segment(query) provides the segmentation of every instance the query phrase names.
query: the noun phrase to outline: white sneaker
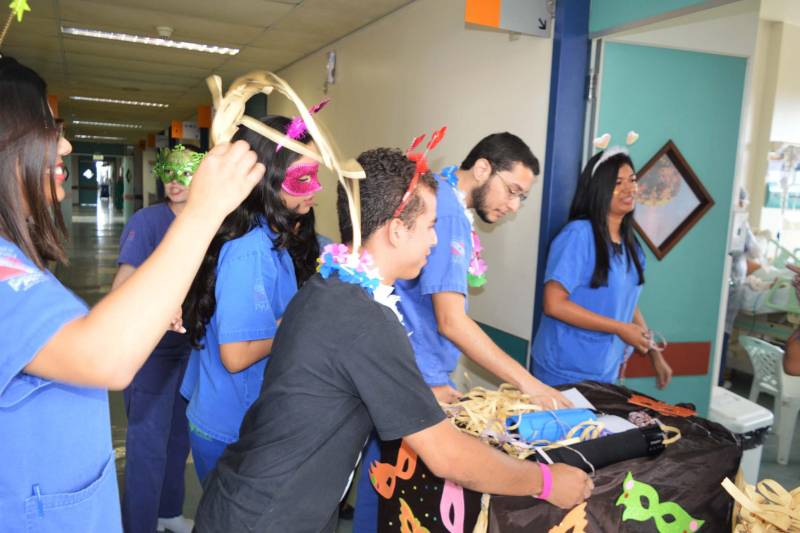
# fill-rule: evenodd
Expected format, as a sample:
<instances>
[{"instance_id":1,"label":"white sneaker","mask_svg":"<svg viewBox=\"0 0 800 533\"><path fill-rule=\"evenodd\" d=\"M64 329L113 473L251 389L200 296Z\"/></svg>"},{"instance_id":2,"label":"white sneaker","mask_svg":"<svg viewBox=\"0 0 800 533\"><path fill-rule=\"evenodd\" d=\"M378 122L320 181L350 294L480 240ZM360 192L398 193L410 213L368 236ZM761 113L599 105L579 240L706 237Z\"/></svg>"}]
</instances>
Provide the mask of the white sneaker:
<instances>
[{"instance_id":1,"label":"white sneaker","mask_svg":"<svg viewBox=\"0 0 800 533\"><path fill-rule=\"evenodd\" d=\"M162 532L169 531L173 533L192 533L194 526L194 521L181 515L170 518L159 518L157 524L157 531Z\"/></svg>"}]
</instances>

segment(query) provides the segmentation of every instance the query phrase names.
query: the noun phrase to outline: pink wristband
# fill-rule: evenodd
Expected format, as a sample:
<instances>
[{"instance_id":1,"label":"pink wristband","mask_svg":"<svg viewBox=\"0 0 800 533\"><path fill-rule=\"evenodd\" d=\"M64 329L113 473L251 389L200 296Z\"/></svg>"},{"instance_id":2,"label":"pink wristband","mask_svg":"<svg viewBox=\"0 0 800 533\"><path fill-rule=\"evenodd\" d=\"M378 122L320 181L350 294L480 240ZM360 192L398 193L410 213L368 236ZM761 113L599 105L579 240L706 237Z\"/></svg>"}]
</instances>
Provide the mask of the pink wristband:
<instances>
[{"instance_id":1,"label":"pink wristband","mask_svg":"<svg viewBox=\"0 0 800 533\"><path fill-rule=\"evenodd\" d=\"M539 494L535 498L545 500L550 497L552 491L553 483L552 473L549 466L546 464L539 462L538 465L540 469L542 480L542 489Z\"/></svg>"}]
</instances>

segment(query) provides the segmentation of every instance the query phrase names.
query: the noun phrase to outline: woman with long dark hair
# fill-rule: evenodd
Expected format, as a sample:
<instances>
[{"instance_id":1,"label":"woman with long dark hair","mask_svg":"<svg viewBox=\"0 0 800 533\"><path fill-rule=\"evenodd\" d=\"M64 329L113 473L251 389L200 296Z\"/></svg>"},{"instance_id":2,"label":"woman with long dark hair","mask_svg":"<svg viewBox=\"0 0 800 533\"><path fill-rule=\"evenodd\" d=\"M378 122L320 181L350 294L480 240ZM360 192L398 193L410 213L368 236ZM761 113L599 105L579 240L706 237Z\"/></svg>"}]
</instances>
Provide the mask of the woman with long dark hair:
<instances>
[{"instance_id":1,"label":"woman with long dark hair","mask_svg":"<svg viewBox=\"0 0 800 533\"><path fill-rule=\"evenodd\" d=\"M651 347L651 334L637 305L644 282L645 257L641 246L634 234L633 215L638 187L633 162L625 149L616 147L598 153L589 160L580 177L570 212L569 221L551 244L544 281L544 315L536 335L533 348L535 377L551 386L591 379L610 383L618 380L629 347L650 357L657 375L657 384L661 389L670 382L672 371L660 352Z\"/></svg>"},{"instance_id":2,"label":"woman with long dark hair","mask_svg":"<svg viewBox=\"0 0 800 533\"><path fill-rule=\"evenodd\" d=\"M112 444L107 389L124 389L163 335L187 291L207 247L223 218L248 194L264 170L245 142L215 147L198 170L189 201L154 252L123 285L101 300L91 311L46 269L46 261L65 261L62 242L66 234L57 203L64 198L63 157L72 151L47 104L45 81L33 71L7 56L0 58L0 278L0 429L0 457L0 514L3 532L55 531L122 532Z\"/></svg>"},{"instance_id":3,"label":"woman with long dark hair","mask_svg":"<svg viewBox=\"0 0 800 533\"><path fill-rule=\"evenodd\" d=\"M268 171L243 203L226 218L210 246L185 303L184 323L194 347L180 392L190 401L187 410L190 428L190 441L195 467L201 482L213 468L226 445L237 440L239 427L247 409L258 396L272 343L283 311L298 289L315 271L319 248L314 227L314 194L321 189L317 176L318 163L281 146L242 125L234 137L249 142ZM265 124L279 131L289 131L290 119L278 115L262 120ZM306 132L296 139L306 145L314 142Z\"/></svg>"}]
</instances>

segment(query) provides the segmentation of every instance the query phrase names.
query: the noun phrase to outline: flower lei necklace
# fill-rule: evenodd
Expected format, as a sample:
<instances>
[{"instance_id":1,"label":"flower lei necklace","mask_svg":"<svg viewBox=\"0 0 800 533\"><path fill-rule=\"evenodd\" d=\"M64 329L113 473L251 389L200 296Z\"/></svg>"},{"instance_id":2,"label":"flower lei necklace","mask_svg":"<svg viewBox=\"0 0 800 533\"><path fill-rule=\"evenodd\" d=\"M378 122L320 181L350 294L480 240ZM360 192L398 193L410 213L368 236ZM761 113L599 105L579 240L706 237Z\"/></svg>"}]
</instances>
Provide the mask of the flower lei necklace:
<instances>
[{"instance_id":1,"label":"flower lei necklace","mask_svg":"<svg viewBox=\"0 0 800 533\"><path fill-rule=\"evenodd\" d=\"M472 254L469 264L468 273L468 286L476 288L482 287L487 282L486 273L488 269L487 263L481 258L482 246L478 235L474 228L474 216L471 210L466 207L466 194L457 188L458 182L458 178L455 173L457 166L448 166L441 170L441 174L445 177L455 192L469 222L471 230Z\"/></svg>"},{"instance_id":2,"label":"flower lei necklace","mask_svg":"<svg viewBox=\"0 0 800 533\"><path fill-rule=\"evenodd\" d=\"M394 287L381 283L382 279L371 255L363 248L359 257L352 253L347 245L340 243L336 244L329 244L324 247L321 255L317 260L317 270L323 278L327 279L335 273L341 281L352 284L359 285L369 293L375 301L390 308L402 324L403 318L397 306L400 297L394 294Z\"/></svg>"}]
</instances>

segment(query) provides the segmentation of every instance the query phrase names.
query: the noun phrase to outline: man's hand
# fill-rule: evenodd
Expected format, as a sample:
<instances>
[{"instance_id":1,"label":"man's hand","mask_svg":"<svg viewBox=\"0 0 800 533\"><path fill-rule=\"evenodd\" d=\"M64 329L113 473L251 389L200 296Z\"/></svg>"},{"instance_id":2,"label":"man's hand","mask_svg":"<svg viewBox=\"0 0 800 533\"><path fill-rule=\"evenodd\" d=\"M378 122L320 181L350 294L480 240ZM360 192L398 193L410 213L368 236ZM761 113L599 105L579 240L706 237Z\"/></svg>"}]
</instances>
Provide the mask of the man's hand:
<instances>
[{"instance_id":1,"label":"man's hand","mask_svg":"<svg viewBox=\"0 0 800 533\"><path fill-rule=\"evenodd\" d=\"M552 474L553 481L552 492L546 501L554 505L563 509L569 509L579 504L590 497L594 487L593 481L583 470L564 464L554 464L549 466Z\"/></svg>"},{"instance_id":2,"label":"man's hand","mask_svg":"<svg viewBox=\"0 0 800 533\"><path fill-rule=\"evenodd\" d=\"M449 385L432 386L431 389L433 393L439 403L448 404L456 402L463 396L461 392Z\"/></svg>"},{"instance_id":3,"label":"man's hand","mask_svg":"<svg viewBox=\"0 0 800 533\"><path fill-rule=\"evenodd\" d=\"M570 408L574 406L561 392L541 382L531 376L530 380L520 386L521 392L530 396L545 409L553 409Z\"/></svg>"}]
</instances>

